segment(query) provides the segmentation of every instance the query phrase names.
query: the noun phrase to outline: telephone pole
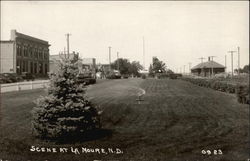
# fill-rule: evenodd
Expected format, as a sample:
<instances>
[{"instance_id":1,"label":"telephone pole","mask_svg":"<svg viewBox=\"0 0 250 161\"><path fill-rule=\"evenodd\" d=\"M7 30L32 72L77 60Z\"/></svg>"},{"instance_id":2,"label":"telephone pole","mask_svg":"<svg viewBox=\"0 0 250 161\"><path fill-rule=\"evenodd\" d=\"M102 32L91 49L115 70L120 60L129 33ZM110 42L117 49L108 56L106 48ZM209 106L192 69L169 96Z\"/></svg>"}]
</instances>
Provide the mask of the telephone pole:
<instances>
[{"instance_id":1,"label":"telephone pole","mask_svg":"<svg viewBox=\"0 0 250 161\"><path fill-rule=\"evenodd\" d=\"M66 34L67 40L67 53L69 59L69 36L70 36L72 35L68 33Z\"/></svg>"},{"instance_id":2,"label":"telephone pole","mask_svg":"<svg viewBox=\"0 0 250 161\"><path fill-rule=\"evenodd\" d=\"M109 47L109 66L111 72L111 47L109 45L108 49Z\"/></svg>"},{"instance_id":3,"label":"telephone pole","mask_svg":"<svg viewBox=\"0 0 250 161\"><path fill-rule=\"evenodd\" d=\"M212 63L213 62L213 58L217 56L209 56L209 60L211 58ZM213 63L211 69L212 67L212 77L214 75L213 68Z\"/></svg>"},{"instance_id":4,"label":"telephone pole","mask_svg":"<svg viewBox=\"0 0 250 161\"><path fill-rule=\"evenodd\" d=\"M227 66L226 68L227 65L227 55L225 55L225 73L226 71Z\"/></svg>"},{"instance_id":5,"label":"telephone pole","mask_svg":"<svg viewBox=\"0 0 250 161\"><path fill-rule=\"evenodd\" d=\"M198 59L201 59L201 63L203 63L203 59L206 59L202 57Z\"/></svg>"},{"instance_id":6,"label":"telephone pole","mask_svg":"<svg viewBox=\"0 0 250 161\"><path fill-rule=\"evenodd\" d=\"M237 49L238 53L238 75L240 75L240 47L239 46L237 47L238 51Z\"/></svg>"},{"instance_id":7,"label":"telephone pole","mask_svg":"<svg viewBox=\"0 0 250 161\"><path fill-rule=\"evenodd\" d=\"M117 68L119 72L119 52L117 52Z\"/></svg>"},{"instance_id":8,"label":"telephone pole","mask_svg":"<svg viewBox=\"0 0 250 161\"><path fill-rule=\"evenodd\" d=\"M143 38L143 67L145 70L145 44L144 35Z\"/></svg>"},{"instance_id":9,"label":"telephone pole","mask_svg":"<svg viewBox=\"0 0 250 161\"><path fill-rule=\"evenodd\" d=\"M228 51L228 53L231 53L231 62L232 74L232 78L233 76L233 53L237 51Z\"/></svg>"},{"instance_id":10,"label":"telephone pole","mask_svg":"<svg viewBox=\"0 0 250 161\"><path fill-rule=\"evenodd\" d=\"M189 72L191 75L191 64L193 64L189 62L188 65L189 63Z\"/></svg>"}]
</instances>

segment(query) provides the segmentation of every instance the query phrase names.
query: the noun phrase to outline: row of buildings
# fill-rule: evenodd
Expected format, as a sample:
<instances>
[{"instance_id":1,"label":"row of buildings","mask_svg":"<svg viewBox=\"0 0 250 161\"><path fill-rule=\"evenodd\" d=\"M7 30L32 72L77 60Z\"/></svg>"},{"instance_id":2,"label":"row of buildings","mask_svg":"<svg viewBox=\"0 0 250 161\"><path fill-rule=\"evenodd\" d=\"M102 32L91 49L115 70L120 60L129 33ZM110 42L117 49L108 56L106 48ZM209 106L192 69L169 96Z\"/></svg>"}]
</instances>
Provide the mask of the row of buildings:
<instances>
[{"instance_id":1,"label":"row of buildings","mask_svg":"<svg viewBox=\"0 0 250 161\"><path fill-rule=\"evenodd\" d=\"M48 41L43 40L27 35L20 33L15 30L11 30L11 35L10 40L4 41L0 41L0 73L14 73L21 74L25 72L33 74L36 77L47 77L49 73L57 72L58 67L58 61L67 56L66 54L50 55L49 49L50 45ZM80 68L82 72L89 71L95 74L96 70L106 67L106 65L96 64L96 58L80 58L78 53L73 52L69 54L69 58L77 57L81 63L81 67Z\"/></svg>"},{"instance_id":2,"label":"row of buildings","mask_svg":"<svg viewBox=\"0 0 250 161\"><path fill-rule=\"evenodd\" d=\"M0 41L0 73L13 73L22 74L23 72L32 73L36 77L47 77L49 72L51 73L55 72L58 68L57 63L64 57L66 57L66 54L50 55L49 49L50 45L48 41L43 40L30 36L20 33L15 30L11 30L11 36L10 40L6 41ZM78 53L74 52L68 55L70 58L77 57L81 63L81 67L80 68L82 72L91 71L95 75L98 71L101 78L106 77L101 74L109 71L109 64L96 64L96 58L80 58ZM218 63L209 59L207 62L203 62L195 66L191 69L191 73L195 75L204 76L205 77L220 73L225 72L225 66Z\"/></svg>"}]
</instances>

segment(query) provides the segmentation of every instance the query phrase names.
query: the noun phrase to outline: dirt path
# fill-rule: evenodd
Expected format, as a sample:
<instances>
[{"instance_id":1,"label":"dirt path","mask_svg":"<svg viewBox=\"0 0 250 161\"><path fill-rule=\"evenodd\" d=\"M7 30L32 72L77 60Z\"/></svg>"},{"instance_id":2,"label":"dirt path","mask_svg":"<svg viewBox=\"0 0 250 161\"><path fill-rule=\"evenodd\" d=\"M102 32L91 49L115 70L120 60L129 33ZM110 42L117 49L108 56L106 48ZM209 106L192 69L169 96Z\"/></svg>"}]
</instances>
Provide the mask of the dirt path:
<instances>
[{"instance_id":1,"label":"dirt path","mask_svg":"<svg viewBox=\"0 0 250 161\"><path fill-rule=\"evenodd\" d=\"M231 95L200 87L194 85L180 80L159 80L149 79L144 81L130 79L129 81L119 80L107 82L107 84L100 84L101 88L97 85L90 88L88 94L94 96L93 102L97 103L104 110L103 115L103 120L105 128L112 129L116 132L113 136L110 141L118 144L125 149L126 153L125 159L146 160L156 160L157 158L163 160L196 160L246 160L248 157L248 136L249 110L247 105L238 104L235 97ZM136 85L144 89L147 93L144 97L145 101L141 105L136 104L134 94L136 91L132 87ZM220 150L224 153L221 155L205 155L201 154L202 149L207 150Z\"/></svg>"}]
</instances>

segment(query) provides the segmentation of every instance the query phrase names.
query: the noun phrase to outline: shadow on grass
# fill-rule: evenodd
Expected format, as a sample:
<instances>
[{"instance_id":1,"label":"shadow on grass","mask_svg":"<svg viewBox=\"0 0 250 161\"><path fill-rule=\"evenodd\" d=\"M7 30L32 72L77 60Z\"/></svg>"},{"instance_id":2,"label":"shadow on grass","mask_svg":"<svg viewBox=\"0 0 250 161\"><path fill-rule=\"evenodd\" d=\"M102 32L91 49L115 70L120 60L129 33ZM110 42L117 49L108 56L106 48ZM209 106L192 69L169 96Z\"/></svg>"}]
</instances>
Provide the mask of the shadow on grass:
<instances>
[{"instance_id":1,"label":"shadow on grass","mask_svg":"<svg viewBox=\"0 0 250 161\"><path fill-rule=\"evenodd\" d=\"M43 138L43 140L50 141L59 144L69 144L80 143L90 141L97 140L108 137L111 137L113 133L113 131L109 129L96 129L84 133L71 135L64 136L60 138L46 138L48 139Z\"/></svg>"}]
</instances>

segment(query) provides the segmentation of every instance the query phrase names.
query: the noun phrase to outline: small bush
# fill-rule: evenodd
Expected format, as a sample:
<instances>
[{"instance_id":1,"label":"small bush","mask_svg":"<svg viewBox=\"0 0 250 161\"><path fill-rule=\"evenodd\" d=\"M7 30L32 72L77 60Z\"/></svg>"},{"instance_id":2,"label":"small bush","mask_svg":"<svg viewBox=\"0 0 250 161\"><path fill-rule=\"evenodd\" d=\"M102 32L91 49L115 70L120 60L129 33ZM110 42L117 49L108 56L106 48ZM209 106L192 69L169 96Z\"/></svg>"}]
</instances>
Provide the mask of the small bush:
<instances>
[{"instance_id":1,"label":"small bush","mask_svg":"<svg viewBox=\"0 0 250 161\"><path fill-rule=\"evenodd\" d=\"M54 139L58 140L83 135L88 132L96 129L100 128L99 114L97 110L84 96L85 92L85 88L83 84L77 83L78 67L77 63L74 63L68 60L64 60L64 61L60 63L60 70L56 75L52 76L50 82L50 86L48 90L48 96L42 97L36 101L36 107L33 108L32 113L32 126L34 134L39 137L49 139Z\"/></svg>"},{"instance_id":2,"label":"small bush","mask_svg":"<svg viewBox=\"0 0 250 161\"><path fill-rule=\"evenodd\" d=\"M239 103L249 103L249 86L240 84L239 85L231 83L228 81L216 79L197 78L187 77L183 77L180 79L187 81L188 81L199 86L205 87L224 92L232 93L236 93L238 100Z\"/></svg>"}]
</instances>

